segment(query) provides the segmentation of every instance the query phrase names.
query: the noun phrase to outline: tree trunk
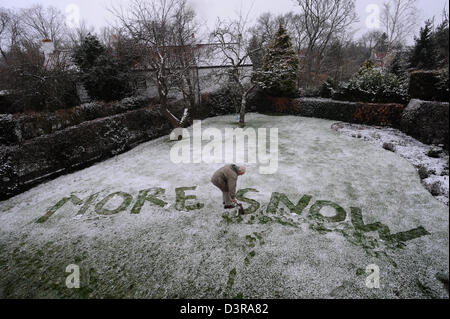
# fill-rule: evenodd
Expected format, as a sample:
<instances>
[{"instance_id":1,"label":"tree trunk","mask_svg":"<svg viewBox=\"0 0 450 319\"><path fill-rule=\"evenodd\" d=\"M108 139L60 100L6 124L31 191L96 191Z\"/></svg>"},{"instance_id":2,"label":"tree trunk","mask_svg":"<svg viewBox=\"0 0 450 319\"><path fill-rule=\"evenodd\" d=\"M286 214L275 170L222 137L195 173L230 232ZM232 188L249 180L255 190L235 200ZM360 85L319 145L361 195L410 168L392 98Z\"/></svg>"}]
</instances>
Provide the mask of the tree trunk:
<instances>
[{"instance_id":1,"label":"tree trunk","mask_svg":"<svg viewBox=\"0 0 450 319\"><path fill-rule=\"evenodd\" d=\"M168 107L167 96L163 95L160 100L161 100L161 105L162 111L165 116L169 121L174 130L177 129L175 132L178 134L177 139L180 140L182 139L182 130L181 130L183 126L182 120L177 119L169 110Z\"/></svg>"},{"instance_id":2,"label":"tree trunk","mask_svg":"<svg viewBox=\"0 0 450 319\"><path fill-rule=\"evenodd\" d=\"M241 101L240 116L239 126L242 128L243 127L245 127L245 113L247 96L247 92L245 92L242 97Z\"/></svg>"},{"instance_id":3,"label":"tree trunk","mask_svg":"<svg viewBox=\"0 0 450 319\"><path fill-rule=\"evenodd\" d=\"M195 92L194 83L195 81L192 68L190 68L189 71L184 72L182 75L186 84L186 89L183 82L180 87L182 91L183 95L183 99L185 103L189 105L188 107L192 116L195 117L195 102L196 104L195 97ZM185 73L187 72L188 74Z\"/></svg>"},{"instance_id":4,"label":"tree trunk","mask_svg":"<svg viewBox=\"0 0 450 319\"><path fill-rule=\"evenodd\" d=\"M241 127L245 127L245 117L247 100L248 94L254 89L256 85L252 85L249 89L243 92L241 101L240 116L239 126Z\"/></svg>"},{"instance_id":5,"label":"tree trunk","mask_svg":"<svg viewBox=\"0 0 450 319\"><path fill-rule=\"evenodd\" d=\"M167 118L174 129L175 128L180 127L180 123L179 122L172 114L168 109L167 97L165 96L164 95L161 99L161 106L163 113Z\"/></svg>"}]
</instances>

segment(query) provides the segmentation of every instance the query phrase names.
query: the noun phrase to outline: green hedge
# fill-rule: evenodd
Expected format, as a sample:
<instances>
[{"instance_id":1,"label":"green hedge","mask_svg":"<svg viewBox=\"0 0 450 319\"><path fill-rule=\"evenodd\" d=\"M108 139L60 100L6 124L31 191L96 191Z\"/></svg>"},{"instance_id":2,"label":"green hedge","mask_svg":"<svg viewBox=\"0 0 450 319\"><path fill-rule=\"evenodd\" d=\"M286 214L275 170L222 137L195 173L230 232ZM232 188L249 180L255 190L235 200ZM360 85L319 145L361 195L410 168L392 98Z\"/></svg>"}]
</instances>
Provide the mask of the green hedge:
<instances>
[{"instance_id":1,"label":"green hedge","mask_svg":"<svg viewBox=\"0 0 450 319\"><path fill-rule=\"evenodd\" d=\"M0 117L0 145L3 144L9 145L64 129L87 121L110 116L141 108L151 104L156 104L156 101L145 97L130 97L119 101L110 103L98 102L87 103L70 109L63 109L52 112L43 112L10 114L2 114Z\"/></svg>"},{"instance_id":2,"label":"green hedge","mask_svg":"<svg viewBox=\"0 0 450 319\"><path fill-rule=\"evenodd\" d=\"M411 73L410 77L409 88L409 94L411 98L429 101L449 101L449 79L448 70L440 70L428 71L420 70Z\"/></svg>"},{"instance_id":3,"label":"green hedge","mask_svg":"<svg viewBox=\"0 0 450 319\"><path fill-rule=\"evenodd\" d=\"M276 113L327 119L352 123L385 126L400 127L400 122L402 113L406 106L399 103L372 103L343 101L321 98L301 98L291 99L284 97L273 97L265 95L260 89L250 96L247 104L250 109L263 113Z\"/></svg>"},{"instance_id":4,"label":"green hedge","mask_svg":"<svg viewBox=\"0 0 450 319\"><path fill-rule=\"evenodd\" d=\"M45 180L80 169L94 163L126 151L141 143L170 133L171 127L167 119L157 106L153 108L143 108L108 117L86 122L69 128L35 138L16 145L0 147L0 194L0 200L6 199L27 189Z\"/></svg>"}]
</instances>

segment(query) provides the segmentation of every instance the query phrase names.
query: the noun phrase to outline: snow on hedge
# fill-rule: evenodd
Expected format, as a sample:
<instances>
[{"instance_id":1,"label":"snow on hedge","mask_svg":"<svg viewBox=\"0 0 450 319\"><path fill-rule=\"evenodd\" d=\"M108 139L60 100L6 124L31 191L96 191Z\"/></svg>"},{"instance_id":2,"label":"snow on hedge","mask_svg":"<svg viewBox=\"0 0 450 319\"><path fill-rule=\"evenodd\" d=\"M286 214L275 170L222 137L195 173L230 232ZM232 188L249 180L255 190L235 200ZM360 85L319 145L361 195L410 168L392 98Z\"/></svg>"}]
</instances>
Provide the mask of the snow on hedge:
<instances>
[{"instance_id":1,"label":"snow on hedge","mask_svg":"<svg viewBox=\"0 0 450 319\"><path fill-rule=\"evenodd\" d=\"M238 180L239 197L247 209L247 214L240 217L222 208L221 194L210 182L210 176L223 164L172 164L169 159L170 148L176 143L167 136L142 144L130 151L75 173L60 177L0 203L0 297L68 297L207 298L238 297L255 298L449 298L441 280L448 278L448 207L436 200L422 185L414 167L398 155L361 140L342 135L331 128L333 121L289 116L271 116L248 114L248 127L277 127L279 131L279 168L275 175L260 175L257 164L247 164L247 174ZM66 267L72 264L80 266L80 289L66 288ZM369 289L366 285L366 267L374 264L380 269L380 289ZM235 127L234 117L230 115L208 119L202 122L202 127Z\"/></svg>"}]
</instances>

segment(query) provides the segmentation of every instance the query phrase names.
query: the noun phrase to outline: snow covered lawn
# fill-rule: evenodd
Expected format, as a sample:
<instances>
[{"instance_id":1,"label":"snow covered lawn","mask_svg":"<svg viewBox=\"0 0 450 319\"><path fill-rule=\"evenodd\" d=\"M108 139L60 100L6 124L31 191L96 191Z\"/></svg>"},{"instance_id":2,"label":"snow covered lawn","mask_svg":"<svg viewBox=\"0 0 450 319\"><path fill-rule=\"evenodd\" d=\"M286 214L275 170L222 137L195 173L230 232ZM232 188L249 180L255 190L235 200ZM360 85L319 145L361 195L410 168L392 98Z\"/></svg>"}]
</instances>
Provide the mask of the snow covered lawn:
<instances>
[{"instance_id":1,"label":"snow covered lawn","mask_svg":"<svg viewBox=\"0 0 450 319\"><path fill-rule=\"evenodd\" d=\"M371 143L387 149L398 154L407 160L417 168L421 177L423 186L427 189L440 201L444 203L448 206L449 202L449 153L442 148L437 146L431 146L424 144L417 140L396 129L387 127L380 127L363 125L346 123L335 123L333 128L346 135L356 138L360 138ZM436 153L431 156L430 153Z\"/></svg>"},{"instance_id":2,"label":"snow covered lawn","mask_svg":"<svg viewBox=\"0 0 450 319\"><path fill-rule=\"evenodd\" d=\"M121 298L216 298L229 297L258 298L447 298L449 255L449 208L434 198L423 186L415 168L406 159L363 140L340 134L332 128L333 121L289 116L271 116L248 114L248 127L279 128L279 168L275 175L260 175L256 164L247 164L247 174L239 178L240 198L249 211L241 217L223 209L221 194L209 181L213 172L224 164L172 164L169 159L170 148L175 144L167 136L142 144L130 151L75 173L60 177L0 203L0 297ZM80 267L80 288L66 288L66 267L73 264ZM202 127L235 127L234 116L223 116L202 121ZM379 268L380 289L366 287L366 268Z\"/></svg>"}]
</instances>

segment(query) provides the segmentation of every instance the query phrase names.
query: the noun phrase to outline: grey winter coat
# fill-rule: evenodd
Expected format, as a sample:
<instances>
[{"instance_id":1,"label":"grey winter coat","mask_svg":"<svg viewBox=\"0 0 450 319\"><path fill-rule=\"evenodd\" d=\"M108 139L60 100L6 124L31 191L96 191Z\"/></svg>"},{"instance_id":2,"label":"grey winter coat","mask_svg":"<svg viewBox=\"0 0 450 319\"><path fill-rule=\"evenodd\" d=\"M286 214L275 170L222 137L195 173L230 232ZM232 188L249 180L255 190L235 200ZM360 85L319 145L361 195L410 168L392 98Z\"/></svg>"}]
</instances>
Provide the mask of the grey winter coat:
<instances>
[{"instance_id":1,"label":"grey winter coat","mask_svg":"<svg viewBox=\"0 0 450 319\"><path fill-rule=\"evenodd\" d=\"M238 174L238 167L233 164L229 165L226 165L215 172L211 179L212 183L224 192L229 192L232 199L234 199L236 195L236 189Z\"/></svg>"}]
</instances>

